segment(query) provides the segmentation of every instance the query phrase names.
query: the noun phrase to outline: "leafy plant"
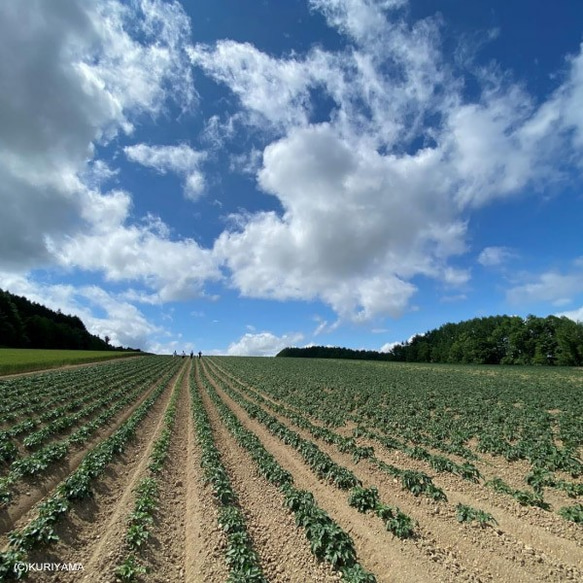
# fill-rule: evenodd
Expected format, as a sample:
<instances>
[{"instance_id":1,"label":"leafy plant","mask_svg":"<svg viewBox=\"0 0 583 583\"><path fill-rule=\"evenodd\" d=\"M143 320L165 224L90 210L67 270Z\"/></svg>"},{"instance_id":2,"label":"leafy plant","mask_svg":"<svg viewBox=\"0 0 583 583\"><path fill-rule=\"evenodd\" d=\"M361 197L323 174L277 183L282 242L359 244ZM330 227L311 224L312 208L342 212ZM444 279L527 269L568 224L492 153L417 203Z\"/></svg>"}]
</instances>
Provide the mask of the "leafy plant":
<instances>
[{"instance_id":1,"label":"leafy plant","mask_svg":"<svg viewBox=\"0 0 583 583\"><path fill-rule=\"evenodd\" d=\"M459 522L471 522L475 520L482 528L495 525L497 522L492 515L481 510L476 509L460 503L456 507L456 517Z\"/></svg>"},{"instance_id":2,"label":"leafy plant","mask_svg":"<svg viewBox=\"0 0 583 583\"><path fill-rule=\"evenodd\" d=\"M351 490L349 498L349 505L355 508L361 513L365 513L371 510L375 510L380 503L378 491L376 487L366 488L360 487L356 487Z\"/></svg>"},{"instance_id":3,"label":"leafy plant","mask_svg":"<svg viewBox=\"0 0 583 583\"><path fill-rule=\"evenodd\" d=\"M402 512L397 508L382 504L380 504L376 510L377 515L384 523L387 530L399 538L404 539L413 537L414 533L415 523L412 518Z\"/></svg>"},{"instance_id":4,"label":"leafy plant","mask_svg":"<svg viewBox=\"0 0 583 583\"><path fill-rule=\"evenodd\" d=\"M583 523L583 504L577 504L577 505L560 508L558 512L564 519L577 523Z\"/></svg>"},{"instance_id":5,"label":"leafy plant","mask_svg":"<svg viewBox=\"0 0 583 583\"><path fill-rule=\"evenodd\" d=\"M147 569L137 561L134 555L130 555L125 559L123 563L116 568L115 573L120 580L126 583L132 583L139 580L139 576L147 574Z\"/></svg>"}]
</instances>

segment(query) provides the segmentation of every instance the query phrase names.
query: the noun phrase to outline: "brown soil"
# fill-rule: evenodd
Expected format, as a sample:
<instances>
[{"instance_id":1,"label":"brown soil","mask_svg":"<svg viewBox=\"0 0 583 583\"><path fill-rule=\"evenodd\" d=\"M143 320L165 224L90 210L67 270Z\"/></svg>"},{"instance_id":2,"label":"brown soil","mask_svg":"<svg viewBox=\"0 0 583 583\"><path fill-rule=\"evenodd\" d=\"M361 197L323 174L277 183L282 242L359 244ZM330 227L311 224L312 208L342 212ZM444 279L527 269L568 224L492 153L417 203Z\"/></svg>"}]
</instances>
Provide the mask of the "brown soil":
<instances>
[{"instance_id":1,"label":"brown soil","mask_svg":"<svg viewBox=\"0 0 583 583\"><path fill-rule=\"evenodd\" d=\"M349 455L340 453L336 448L313 438L310 434L295 427L287 420L270 411L272 415L305 438L314 442L337 462L353 471L363 482L365 486L377 486L383 502L396 505L419 522L420 539L414 545L425 555L447 567L450 575L456 571L451 565L457 565L457 575L462 579L474 577L478 580L505 581L563 581L583 579L583 534L580 528L557 515L537 508L524 508L508 497L448 474L434 474L425 463L415 461L400 452L387 451L373 442L378 458L402 468L417 469L433 475L435 483L446 491L450 503L438 504L422 498L416 498L402 490L398 482L365 460L355 465ZM467 504L492 513L499 523L497 528L481 528L470 525L461 525L456 520L455 507L458 503ZM246 413L222 392L221 396L246 423L251 423L258 432L266 433L257 423L246 418ZM497 466L495 472L506 480L507 474ZM237 384L219 374L232 388L237 389Z\"/></svg>"},{"instance_id":2,"label":"brown soil","mask_svg":"<svg viewBox=\"0 0 583 583\"><path fill-rule=\"evenodd\" d=\"M358 444L374 446L377 458L399 467L425 471L447 494L448 502L437 503L403 490L399 482L365 459L356 465L350 456L319 440L268 409L279 421L314 443L338 463L354 472L366 487L377 486L382 502L398 507L418 522L416 539L400 540L387 531L374 514L362 514L348 505L348 494L315 477L298 452L278 439L220 389L222 382L240 393L245 384L209 361L185 360L182 370L196 369L195 383L201 392L215 440L237 496L264 573L270 582L339 582L340 575L313 557L303 530L295 526L293 514L284 507L282 493L259 475L249 454L236 443L200 382L199 375L207 375L220 397L247 429L253 431L282 467L293 475L295 487L313 492L317 502L353 539L361 565L376 576L378 583L418 583L572 581L583 580L583 530L552 512L522 507L511 498L447 473L436 474L427 464L360 438ZM178 392L177 409L168 458L158 478L160 496L151 535L138 559L149 571L140 581L158 583L213 583L227 580L229 573L224 554L226 540L217 523L217 506L208 485L203 481L189 394L189 377L187 373L178 387L178 374L140 425L135 439L95 484L95 498L77 504L57 528L61 541L28 557L32 562L82 563L83 572L35 573L29 580L99 583L116 583L115 569L126 556L125 538L128 517L135 503L135 487L146 474L153 444L163 429L164 415L175 387ZM78 466L87 449L113 432L138 407L138 402L117 418L116 422L47 478L44 483L30 486L30 497L24 492L3 518L3 531L24 525L33 514L32 504L51 492L59 481ZM478 468L488 477L499 476L515 487L520 487L524 466L485 456ZM457 522L455 507L460 502L491 513L499 524L485 528ZM572 502L558 492L547 496L555 504ZM351 425L338 430L350 435Z\"/></svg>"},{"instance_id":3,"label":"brown soil","mask_svg":"<svg viewBox=\"0 0 583 583\"><path fill-rule=\"evenodd\" d=\"M95 495L93 499L76 503L64 521L58 525L57 532L61 540L46 551L39 551L32 554L30 560L35 562L78 563L83 564L83 571L74 573L58 572L44 572L35 574L35 581L82 581L93 582L114 580L112 563L116 564L117 559L122 557L123 541L127 527L126 518L133 509L134 497L133 491L139 481L145 474L152 446L163 425L163 417L178 378L177 374L142 422L136 438L126 449L116 462L108 467L103 477L95 485Z\"/></svg>"},{"instance_id":4,"label":"brown soil","mask_svg":"<svg viewBox=\"0 0 583 583\"><path fill-rule=\"evenodd\" d=\"M100 429L93 437L77 450L72 448L69 457L51 464L42 476L31 477L15 485L13 498L8 505L0 508L0 536L18 526L18 521L26 515L42 498L49 496L60 482L77 469L85 456L95 445L111 436L153 392L158 381L155 381L149 388L145 390L133 404L123 411L107 425ZM5 545L5 536L0 537L0 545Z\"/></svg>"},{"instance_id":5,"label":"brown soil","mask_svg":"<svg viewBox=\"0 0 583 583\"><path fill-rule=\"evenodd\" d=\"M294 582L325 582L338 581L338 577L327 565L319 564L311 553L307 539L295 525L293 515L284 507L283 496L276 487L270 484L257 473L254 462L246 451L238 445L223 424L214 406L203 390L203 400L212 425L216 444L221 453L222 461L230 476L231 482L247 520L247 528L252 538L255 550L259 555L262 569L268 580L275 583Z\"/></svg>"}]
</instances>

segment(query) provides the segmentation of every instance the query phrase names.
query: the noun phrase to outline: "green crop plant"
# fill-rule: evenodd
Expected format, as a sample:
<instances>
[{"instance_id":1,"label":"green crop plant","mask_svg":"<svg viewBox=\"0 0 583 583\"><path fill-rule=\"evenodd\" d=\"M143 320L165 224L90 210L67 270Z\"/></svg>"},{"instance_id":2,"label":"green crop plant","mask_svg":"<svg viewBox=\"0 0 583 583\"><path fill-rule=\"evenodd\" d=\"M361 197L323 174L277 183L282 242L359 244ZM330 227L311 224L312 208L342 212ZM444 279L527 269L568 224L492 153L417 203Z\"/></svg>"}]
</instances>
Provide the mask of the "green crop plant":
<instances>
[{"instance_id":1,"label":"green crop plant","mask_svg":"<svg viewBox=\"0 0 583 583\"><path fill-rule=\"evenodd\" d=\"M459 522L470 522L475 521L483 528L487 526L492 526L497 524L497 522L492 515L481 510L476 509L460 503L456 507L456 517Z\"/></svg>"},{"instance_id":2,"label":"green crop plant","mask_svg":"<svg viewBox=\"0 0 583 583\"><path fill-rule=\"evenodd\" d=\"M382 504L380 504L376 509L377 516L384 522L386 530L390 532L401 539L412 538L414 535L415 524L414 520L402 512L397 508Z\"/></svg>"},{"instance_id":3,"label":"green crop plant","mask_svg":"<svg viewBox=\"0 0 583 583\"><path fill-rule=\"evenodd\" d=\"M577 505L565 507L559 509L558 513L565 519L572 522L579 523L577 524L583 523L583 504L577 504Z\"/></svg>"},{"instance_id":4,"label":"green crop plant","mask_svg":"<svg viewBox=\"0 0 583 583\"><path fill-rule=\"evenodd\" d=\"M146 568L140 564L134 555L130 555L124 560L122 564L117 567L114 574L124 583L133 583L138 581L141 576L147 574Z\"/></svg>"},{"instance_id":5,"label":"green crop plant","mask_svg":"<svg viewBox=\"0 0 583 583\"><path fill-rule=\"evenodd\" d=\"M380 502L378 491L375 487L368 488L356 487L351 490L349 498L349 505L357 509L359 512L364 513L375 510L379 506Z\"/></svg>"}]
</instances>

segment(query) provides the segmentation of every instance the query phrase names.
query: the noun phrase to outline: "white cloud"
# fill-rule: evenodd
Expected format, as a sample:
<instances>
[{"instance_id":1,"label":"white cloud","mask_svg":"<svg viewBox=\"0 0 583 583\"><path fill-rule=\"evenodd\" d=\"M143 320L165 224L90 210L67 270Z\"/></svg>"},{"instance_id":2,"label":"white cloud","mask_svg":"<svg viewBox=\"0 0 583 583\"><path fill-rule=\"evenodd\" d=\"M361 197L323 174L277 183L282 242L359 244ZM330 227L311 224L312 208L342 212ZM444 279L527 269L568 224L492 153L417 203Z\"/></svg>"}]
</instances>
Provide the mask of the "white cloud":
<instances>
[{"instance_id":1,"label":"white cloud","mask_svg":"<svg viewBox=\"0 0 583 583\"><path fill-rule=\"evenodd\" d=\"M498 266L515 257L515 253L510 249L506 247L494 246L484 248L479 255L477 260L482 266L489 267Z\"/></svg>"},{"instance_id":2,"label":"white cloud","mask_svg":"<svg viewBox=\"0 0 583 583\"><path fill-rule=\"evenodd\" d=\"M197 152L184 143L178 146L149 146L144 143L125 147L124 152L131 161L153 168L162 174L173 171L184 178L184 193L187 198L195 200L203 193L205 185L204 175L200 170L200 163L206 159L206 154L202 152Z\"/></svg>"},{"instance_id":3,"label":"white cloud","mask_svg":"<svg viewBox=\"0 0 583 583\"><path fill-rule=\"evenodd\" d=\"M507 291L507 299L510 303L517 304L540 302L549 302L556 306L561 306L570 303L574 298L583 293L583 273L579 260L574 262L574 268L571 272L563 273L556 271L548 271L529 278L531 281L514 286Z\"/></svg>"},{"instance_id":4,"label":"white cloud","mask_svg":"<svg viewBox=\"0 0 583 583\"><path fill-rule=\"evenodd\" d=\"M383 345L379 350L379 352L384 353L389 353L396 346L402 343L396 341L394 342L390 342L383 344Z\"/></svg>"},{"instance_id":5,"label":"white cloud","mask_svg":"<svg viewBox=\"0 0 583 583\"><path fill-rule=\"evenodd\" d=\"M455 219L444 193L430 183L432 175L438 171L439 159L429 151L422 151L415 156L381 156L360 143L352 144L340 138L330 123L292 131L288 137L272 144L266 149L258 179L263 189L276 195L286 210L282 218L272 213L260 213L247 218L242 216L239 230L222 233L215 245L215 253L232 271L233 282L245 296L281 299L322 299L344 318L363 321L382 314L397 316L403 312L416 289L407 279L419 273L438 278L453 285L467 282L467 273L443 265L443 257L464 250L465 225Z\"/></svg>"},{"instance_id":6,"label":"white cloud","mask_svg":"<svg viewBox=\"0 0 583 583\"><path fill-rule=\"evenodd\" d=\"M560 177L560 160L572 129L583 124L574 100L583 89L583 53L571 59L567 81L546 101L538 105L522 86L492 66L479 68L468 58L461 69L444 61L440 46L440 19L433 17L408 25L398 9L406 2L374 2L367 0L312 0L310 5L355 43L337 54L317 48L300 57L294 54L277 59L250 45L223 40L212 47L199 45L191 52L192 62L236 94L240 101L239 121L265 130L268 141L257 177L259 188L279 199L284 213L262 212L237 217L235 230L223 233L215 243L214 253L232 272L232 283L244 296L280 299L320 299L332 307L344 320L365 321L380 315L400 316L417 290L412 280L416 276L432 277L456 289L469 283L471 271L457 267L451 259L466 252L467 215L476 207L522 192L528 184L536 190ZM333 103L328 122L311 121L311 91L319 91ZM490 247L482 252L479 262L490 265L512 258L510 249ZM469 68L482 88L478 99L471 103L464 94L464 76Z\"/></svg>"},{"instance_id":7,"label":"white cloud","mask_svg":"<svg viewBox=\"0 0 583 583\"><path fill-rule=\"evenodd\" d=\"M227 354L233 356L273 356L286 347L295 345L303 339L302 333L295 333L285 334L279 337L270 332L265 331L258 333L246 333L237 341L229 345L227 350Z\"/></svg>"},{"instance_id":8,"label":"white cloud","mask_svg":"<svg viewBox=\"0 0 583 583\"><path fill-rule=\"evenodd\" d=\"M139 348L147 351L151 351L151 337L162 332L162 328L151 323L135 306L121 298L97 286L76 286L60 284L44 284L25 276L0 272L0 288L8 289L14 294L24 296L28 299L64 313L79 316L90 332L103 338L108 335L112 344Z\"/></svg>"},{"instance_id":9,"label":"white cloud","mask_svg":"<svg viewBox=\"0 0 583 583\"><path fill-rule=\"evenodd\" d=\"M141 282L151 293L135 292L142 302L155 302L177 300L203 294L204 280L220 278L216 262L193 239L171 240L168 227L157 216L131 217L132 196L123 190L101 191L103 184L116 177L117 171L95 156L96 145L105 145L120 133L132 133L134 122L146 113L151 119L163 112L170 101L185 109L192 106L195 100L190 62L186 50L190 37L190 22L177 1L141 0L129 4L111 0L101 0L89 3L72 0L58 3L3 3L0 7L0 51L13 56L0 62L0 78L8 90L0 92L0 124L3 128L0 149L0 197L4 203L0 221L0 267L20 272L34 267L55 265L101 272L111 281ZM161 171L174 171L184 175L186 195L193 198L201 194L205 180L197 168L205 155L186 146L156 147L137 145L126 149L128 155Z\"/></svg>"},{"instance_id":10,"label":"white cloud","mask_svg":"<svg viewBox=\"0 0 583 583\"><path fill-rule=\"evenodd\" d=\"M573 310L559 313L555 314L559 317L563 316L568 318L574 321L583 323L583 306L580 307L580 308Z\"/></svg>"},{"instance_id":11,"label":"white cloud","mask_svg":"<svg viewBox=\"0 0 583 583\"><path fill-rule=\"evenodd\" d=\"M135 122L144 114L156 118L171 100L184 109L195 103L191 69L184 47L189 43L190 29L188 18L177 1L139 0L130 4L109 0L99 0L89 3L71 0L50 3L10 2L0 4L0 51L12 57L0 61L0 79L4 88L0 93L0 125L2 129L0 148L0 198L4 205L0 218L0 268L18 271L62 262L72 267L85 267L89 261L91 267L118 274L117 254L102 248L98 254L109 265L88 257L101 245L110 247L110 241L133 243L128 252L132 256L138 252L136 242L146 242L146 250L171 251L169 242L152 228L125 225L131 205L131 196L124 191L100 192L101 185L117 173L104 162L95 158L96 146L106 144L120 133L131 133ZM143 271L143 276L166 281L161 287L169 288L175 275L152 273L159 260ZM193 241L172 248L178 251L193 248ZM189 183L192 191L200 190L200 183L194 180Z\"/></svg>"},{"instance_id":12,"label":"white cloud","mask_svg":"<svg viewBox=\"0 0 583 583\"><path fill-rule=\"evenodd\" d=\"M213 48L199 44L188 50L193 64L203 69L208 75L225 84L237 95L245 109L279 127L286 127L306 123L309 98L308 88L310 81L303 63L294 59L278 60L260 51L250 44L227 40L217 42ZM214 136L218 122L214 121L209 130Z\"/></svg>"},{"instance_id":13,"label":"white cloud","mask_svg":"<svg viewBox=\"0 0 583 583\"><path fill-rule=\"evenodd\" d=\"M201 249L195 241L188 239L176 241L166 238L150 226L131 226L117 224L105 229L102 223L97 229L63 242L52 250L54 255L62 266L75 267L97 272L102 272L108 281L127 282L139 282L154 291L154 296L146 300L152 302L180 301L205 295L203 288L206 281L220 279L221 275L210 251Z\"/></svg>"}]
</instances>

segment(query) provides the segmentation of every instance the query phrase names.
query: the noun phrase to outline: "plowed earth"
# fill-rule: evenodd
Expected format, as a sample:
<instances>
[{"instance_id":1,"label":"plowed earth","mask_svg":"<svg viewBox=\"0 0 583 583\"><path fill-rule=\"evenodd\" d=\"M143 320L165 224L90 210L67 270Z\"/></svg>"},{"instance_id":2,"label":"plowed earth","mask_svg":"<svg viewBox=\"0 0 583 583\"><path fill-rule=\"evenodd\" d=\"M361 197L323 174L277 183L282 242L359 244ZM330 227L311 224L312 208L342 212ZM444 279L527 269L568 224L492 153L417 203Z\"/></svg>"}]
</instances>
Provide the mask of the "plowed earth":
<instances>
[{"instance_id":1,"label":"plowed earth","mask_svg":"<svg viewBox=\"0 0 583 583\"><path fill-rule=\"evenodd\" d=\"M151 534L138 557L149 573L140 577L140 581L210 583L226 581L230 573L225 560L225 537L217 523L217 506L209 486L204 483L200 467L201 453L196 440L189 390L199 390L213 430L214 440L246 518L247 526L266 579L275 582L329 582L342 580L339 574L313 556L303 530L295 525L293 514L284 507L282 493L258 474L254 461L229 433L202 384L203 377L209 381L223 401L247 429L253 432L284 469L293 475L295 487L311 491L319 505L353 538L361 565L376 576L378 582L484 582L583 581L583 530L558 516L535 508L524 508L505 496L449 474L435 474L428 465L364 440L358 445L373 445L377 458L404 469L415 469L427 472L448 495L448 502L437 503L404 491L396 480L365 459L355 464L350 455L316 439L264 405L267 411L303 437L315 443L337 463L353 471L365 486L377 486L382 502L398 507L418 522L416 538L401 540L385 530L381 521L372 514L362 514L347 504L348 494L317 478L295 450L275 437L260 422L252 418L222 388L227 387L252 400L243 390L245 379L235 378L220 368L220 361L184 360L183 376L176 375L142 422L132 443L111 465L94 486L94 498L74 504L73 509L58 526L59 542L28 556L35 563L81 563L84 570L72 573L44 571L31 574L30 581L83 581L89 583L113 583L119 580L114 572L127 554L125 539L128 518L135 501L135 487L146 474L152 447L163 428L164 416L174 391L178 393L177 408L168 457L158 480L160 495ZM27 491L2 519L2 546L6 548L8 530L24 526L34 515L34 504L52 493L60 481L76 468L86 450L93 446L97 438L50 477ZM460 502L492 513L499 524L484 528L456 521L455 507ZM496 459L479 468L485 475L489 472L512 481L513 467ZM132 413L128 410L97 437L103 440Z\"/></svg>"}]
</instances>

